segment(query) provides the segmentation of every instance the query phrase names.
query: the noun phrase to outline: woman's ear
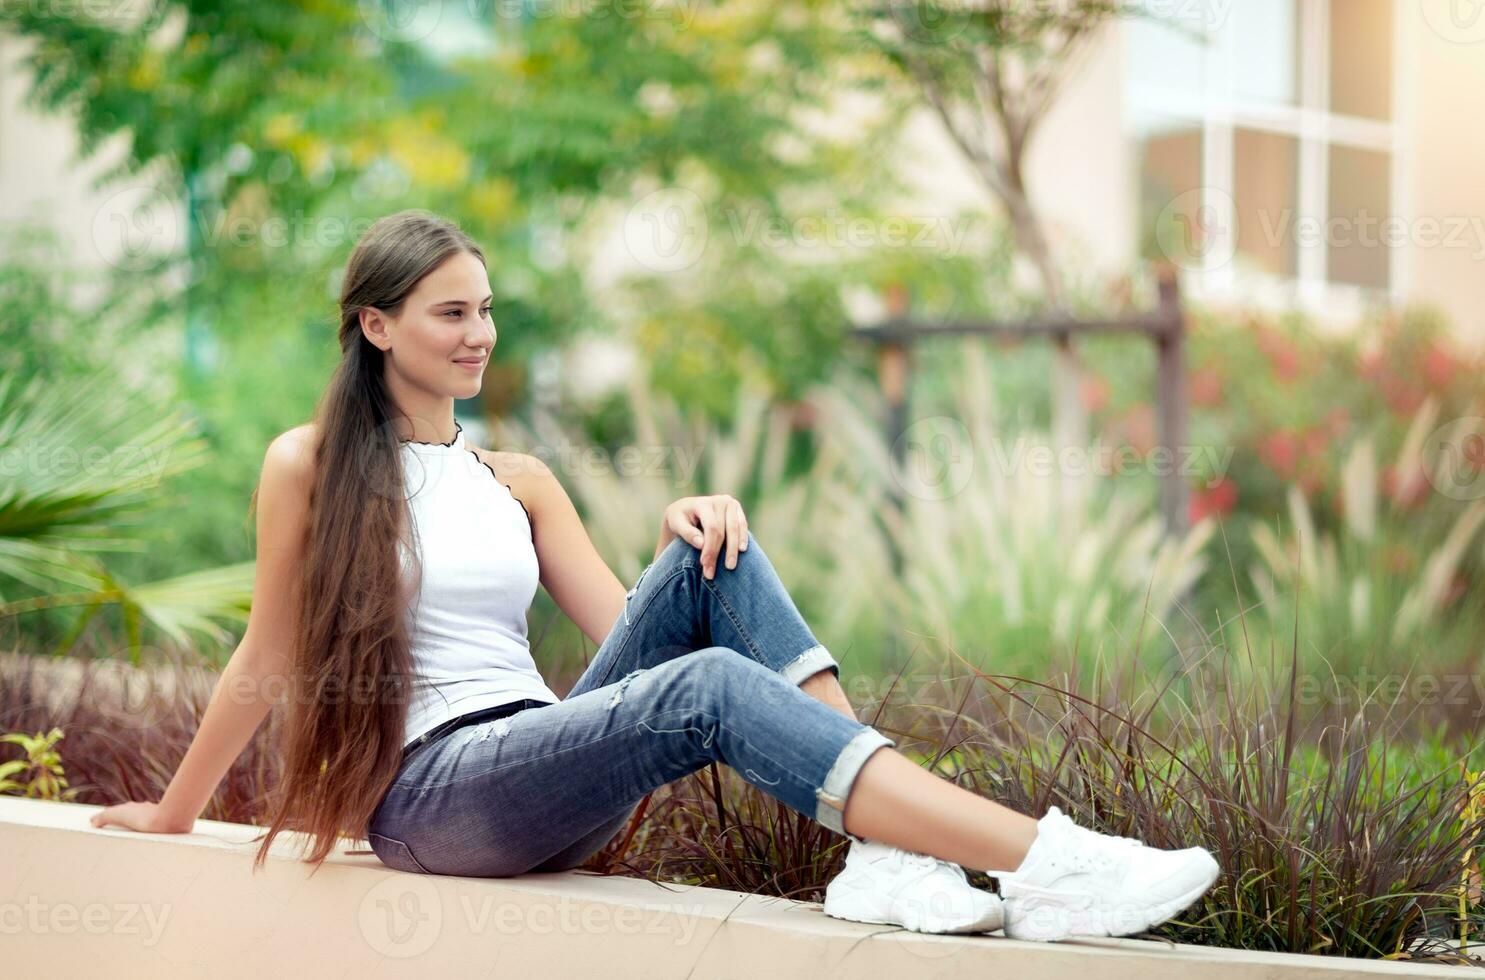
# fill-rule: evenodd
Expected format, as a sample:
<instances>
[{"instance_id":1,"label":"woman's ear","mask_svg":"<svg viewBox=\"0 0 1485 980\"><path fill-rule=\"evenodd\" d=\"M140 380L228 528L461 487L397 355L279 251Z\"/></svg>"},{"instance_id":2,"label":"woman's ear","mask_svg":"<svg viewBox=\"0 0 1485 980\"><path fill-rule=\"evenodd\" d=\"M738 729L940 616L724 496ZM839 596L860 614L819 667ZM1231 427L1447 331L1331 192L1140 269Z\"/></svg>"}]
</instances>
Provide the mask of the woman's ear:
<instances>
[{"instance_id":1,"label":"woman's ear","mask_svg":"<svg viewBox=\"0 0 1485 980\"><path fill-rule=\"evenodd\" d=\"M358 314L360 326L363 334L368 341L384 352L390 348L391 340L388 332L389 320L382 311L373 307L362 307Z\"/></svg>"}]
</instances>

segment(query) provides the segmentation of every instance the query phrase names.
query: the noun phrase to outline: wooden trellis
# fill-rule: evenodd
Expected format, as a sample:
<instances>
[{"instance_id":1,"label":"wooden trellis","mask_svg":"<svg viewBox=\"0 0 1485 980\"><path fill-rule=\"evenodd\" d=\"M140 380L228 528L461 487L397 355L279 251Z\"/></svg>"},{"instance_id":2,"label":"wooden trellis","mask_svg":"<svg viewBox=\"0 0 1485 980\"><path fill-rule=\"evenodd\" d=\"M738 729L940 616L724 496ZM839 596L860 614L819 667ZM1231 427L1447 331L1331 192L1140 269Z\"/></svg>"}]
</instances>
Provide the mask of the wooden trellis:
<instances>
[{"instance_id":1,"label":"wooden trellis","mask_svg":"<svg viewBox=\"0 0 1485 980\"><path fill-rule=\"evenodd\" d=\"M1010 322L972 322L926 323L912 320L905 295L900 289L889 292L888 317L879 324L858 328L853 334L877 347L878 382L890 408L887 434L900 467L907 419L912 346L938 337L972 335L1014 340L1050 340L1063 345L1080 335L1129 333L1148 338L1157 349L1156 405L1158 446L1169 451L1170 472L1160 474L1160 506L1169 534L1186 530L1188 487L1178 465L1186 442L1188 405L1185 370L1185 321L1175 269L1165 265L1158 270L1158 303L1153 311L1106 319L1090 320L1057 316Z\"/></svg>"}]
</instances>

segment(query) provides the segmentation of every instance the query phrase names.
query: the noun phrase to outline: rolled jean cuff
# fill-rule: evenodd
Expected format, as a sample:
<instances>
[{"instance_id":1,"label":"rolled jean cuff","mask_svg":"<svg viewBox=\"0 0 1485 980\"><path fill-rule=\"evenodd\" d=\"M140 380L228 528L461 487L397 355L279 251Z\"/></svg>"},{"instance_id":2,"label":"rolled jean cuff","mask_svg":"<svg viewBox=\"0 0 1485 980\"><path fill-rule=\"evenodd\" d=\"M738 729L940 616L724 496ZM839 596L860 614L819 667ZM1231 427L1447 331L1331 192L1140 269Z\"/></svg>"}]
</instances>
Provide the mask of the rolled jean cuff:
<instances>
[{"instance_id":1,"label":"rolled jean cuff","mask_svg":"<svg viewBox=\"0 0 1485 980\"><path fill-rule=\"evenodd\" d=\"M858 773L867 760L876 750L885 746L896 746L896 742L873 727L865 726L846 743L825 778L822 786L815 791L817 801L816 820L837 833L855 840L863 839L843 828L843 815L847 799Z\"/></svg>"},{"instance_id":2,"label":"rolled jean cuff","mask_svg":"<svg viewBox=\"0 0 1485 980\"><path fill-rule=\"evenodd\" d=\"M839 678L839 666L825 646L817 645L806 650L783 667L779 673L784 679L797 686L818 671L825 668L831 668L836 677Z\"/></svg>"}]
</instances>

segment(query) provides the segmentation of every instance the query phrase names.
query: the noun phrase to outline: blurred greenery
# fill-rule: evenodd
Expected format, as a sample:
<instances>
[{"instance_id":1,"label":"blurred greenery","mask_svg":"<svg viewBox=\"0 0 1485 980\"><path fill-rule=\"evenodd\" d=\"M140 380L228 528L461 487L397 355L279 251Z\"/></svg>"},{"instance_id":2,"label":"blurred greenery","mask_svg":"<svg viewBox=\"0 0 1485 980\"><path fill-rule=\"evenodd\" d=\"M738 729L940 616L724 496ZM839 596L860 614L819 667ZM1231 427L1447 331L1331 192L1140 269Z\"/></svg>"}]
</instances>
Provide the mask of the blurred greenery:
<instances>
[{"instance_id":1,"label":"blurred greenery","mask_svg":"<svg viewBox=\"0 0 1485 980\"><path fill-rule=\"evenodd\" d=\"M683 492L735 492L770 530L802 607L861 668L889 666L921 643L966 641L1026 670L1069 657L1087 666L1141 632L1143 589L1160 580L1159 627L1220 636L1259 601L1260 647L1284 635L1298 609L1326 656L1342 643L1363 661L1397 656L1398 646L1353 630L1352 589L1320 596L1313 570L1294 578L1283 565L1301 553L1289 497L1296 486L1317 534L1345 542L1342 466L1362 438L1377 452L1383 547L1342 547L1331 581L1372 582L1372 622L1388 616L1461 518L1462 502L1414 492L1395 464L1420 405L1431 397L1441 418L1466 417L1481 403L1480 367L1450 346L1447 326L1423 309L1380 314L1348 337L1325 337L1303 318L1193 309L1190 357L1191 440L1224 468L1194 478L1193 518L1222 522L1172 551L1148 533L1157 484L1146 468L1105 480L1074 511L1049 508L1056 492L983 473L959 496L892 511L893 468L880 436L888 410L874 384L875 353L850 335L887 286L903 288L917 319L1018 318L1046 301L1016 275L1017 236L985 211L912 214L903 177L885 165L917 96L844 8L832 2L722 3L601 19L438 4L420 8L326 0L300 5L152 4L136 22L98 20L79 9L23 4L2 28L24 42L36 106L74 118L85 153L122 134L127 151L114 177L155 195L106 204L94 235L122 235L120 258L99 270L74 262L44 221L7 231L0 266L5 372L87 391L144 392L181 412L211 458L172 477L170 492L191 506L154 508L138 518L149 545L110 556L108 570L125 582L163 581L241 563L253 553L246 506L268 441L307 416L333 366L336 276L359 229L390 210L421 206L454 216L486 248L496 295L497 357L478 401L457 406L530 451L561 437L611 452L664 430L672 448L698 440L708 454L692 486L624 487L629 509L612 503L613 484L562 476L606 558L626 577L650 551L658 509ZM976 460L1051 428L1048 345L991 346L960 340L920 345L913 353L911 418L960 419L974 435ZM1153 351L1144 343L1100 337L1082 344L1084 405L1102 442L1147 454L1153 441ZM1476 663L1471 622L1452 614L1480 590L1481 550L1464 548L1414 643L1456 666ZM640 374L626 391L566 391L559 358L586 338L616 338L636 351ZM1067 269L1065 305L1093 316L1151 304L1151 281L1138 270L1109 281ZM571 666L583 641L543 595L532 615L560 649L550 663ZM706 246L678 265L644 250L674 220ZM186 236L157 255L140 245L184 203ZM47 645L64 640L76 624L44 611L28 627ZM876 234L860 249L819 237L861 221ZM597 275L618 234L632 264ZM856 552L808 544L845 526ZM862 94L871 105L820 126ZM1073 569L1040 558L1073 555Z\"/></svg>"},{"instance_id":2,"label":"blurred greenery","mask_svg":"<svg viewBox=\"0 0 1485 980\"><path fill-rule=\"evenodd\" d=\"M1019 319L1049 303L1047 282L1026 286L1027 239L986 208L914 212L912 186L889 166L920 92L904 86L894 49L865 33L873 16L834 0L743 1L648 7L631 17L561 16L539 7L342 0L252 5L158 0L111 21L84 5L11 4L0 32L22 43L32 105L74 121L83 153L123 145L90 230L107 264L84 262L44 213L0 231L0 456L21 461L0 474L0 623L28 650L120 659L175 644L220 664L249 608L254 534L246 511L267 443L308 416L334 366L337 280L356 235L378 216L416 206L454 217L487 252L499 342L480 396L455 407L500 449L590 449L599 463L558 471L602 557L628 583L650 559L664 505L689 493L732 492L811 627L842 664L846 689L867 714L903 670L907 691L932 689L967 665L994 677L1091 679L1180 710L1212 693L1203 674L1164 689L1172 671L1214 662L1255 692L1277 652L1293 651L1299 676L1432 724L1366 759L1354 811L1410 828L1386 801L1483 750L1456 737L1478 731L1484 705L1485 502L1430 488L1423 442L1447 421L1485 417L1485 365L1453 344L1449 325L1428 309L1379 310L1339 335L1298 314L1189 309L1190 444L1208 452L1192 481L1191 531L1162 535L1151 467L1094 478L1078 497L1065 479L1005 463L1018 444L1050 450L1052 347L951 339L914 347L908 415L956 451L934 460L912 439L906 469L896 465L874 350L851 335L899 289L916 320ZM1154 352L1147 342L1101 336L1081 343L1081 398L1097 440L1147 462L1154 443ZM1318 817L1340 820L1301 786L1274 840L1264 790L1237 771L1217 713L1191 717L1215 785L1245 804L1234 859L1283 874ZM1057 305L1094 318L1153 304L1151 279L1141 267L1106 280L1071 260L1057 271ZM541 591L530 614L533 654L558 690L581 672L592 645ZM1204 940L1277 949L1296 940L1259 913L1268 884L1232 882L1233 923L1210 925ZM629 347L639 368L626 385L591 393L565 374L567 354L594 338ZM1048 13L998 4L974 37L1042 65L1028 45L1059 28ZM995 755L1005 788L1055 785L1062 755L1042 738ZM1260 719L1268 779L1287 769L1313 790L1334 770L1308 741L1279 767ZM1084 783L1145 791L1147 774L1096 754L1074 759ZM627 446L695 455L696 466L619 473L601 463ZM823 849L804 837L796 861L718 862L707 880L819 864ZM1461 682L1457 699L1424 701L1415 685L1386 696L1372 684L1402 677ZM101 751L77 753L105 785L129 776ZM1194 839L1227 833L1215 813L1171 830ZM1436 833L1395 849L1407 862L1435 853ZM1369 932L1346 925L1335 948L1365 949ZM170 730L183 747L197 722L183 709ZM948 769L976 759L955 750L933 754ZM1102 17L1116 5L1088 0L1079 16ZM160 462L144 475L118 452ZM1333 887L1343 908L1360 889Z\"/></svg>"}]
</instances>

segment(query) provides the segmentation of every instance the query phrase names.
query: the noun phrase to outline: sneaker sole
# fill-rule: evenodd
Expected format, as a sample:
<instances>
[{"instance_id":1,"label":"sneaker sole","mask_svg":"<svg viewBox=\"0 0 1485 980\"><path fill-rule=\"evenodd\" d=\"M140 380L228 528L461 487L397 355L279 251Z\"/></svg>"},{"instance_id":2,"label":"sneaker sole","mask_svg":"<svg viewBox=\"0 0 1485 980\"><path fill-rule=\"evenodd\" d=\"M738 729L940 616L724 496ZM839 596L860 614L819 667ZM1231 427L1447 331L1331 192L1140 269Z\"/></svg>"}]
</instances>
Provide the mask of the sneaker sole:
<instances>
[{"instance_id":1,"label":"sneaker sole","mask_svg":"<svg viewBox=\"0 0 1485 980\"><path fill-rule=\"evenodd\" d=\"M1032 941L1056 941L1074 936L1107 937L1125 936L1145 931L1168 920L1191 906L1212 887L1221 870L1214 865L1208 875L1196 885L1167 902L1149 906L1136 917L1126 919L1101 909L1073 910L1056 904L1030 899L1022 912L1012 915L1011 911L1018 901L1015 897L1006 898L1005 931L1008 938Z\"/></svg>"},{"instance_id":2,"label":"sneaker sole","mask_svg":"<svg viewBox=\"0 0 1485 980\"><path fill-rule=\"evenodd\" d=\"M881 911L878 903L872 903L867 896L859 895L830 901L828 893L825 914L848 921L901 926L911 931L935 934L953 934L994 931L1002 928L1004 923L1004 911L1002 905L998 903L990 908L980 919L969 923L946 923L931 917L925 922L908 915L895 918Z\"/></svg>"}]
</instances>

